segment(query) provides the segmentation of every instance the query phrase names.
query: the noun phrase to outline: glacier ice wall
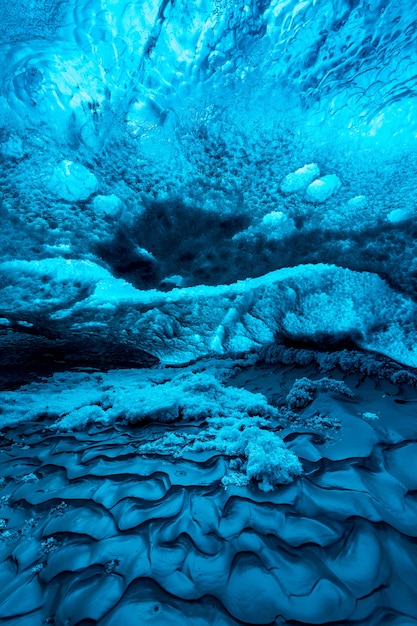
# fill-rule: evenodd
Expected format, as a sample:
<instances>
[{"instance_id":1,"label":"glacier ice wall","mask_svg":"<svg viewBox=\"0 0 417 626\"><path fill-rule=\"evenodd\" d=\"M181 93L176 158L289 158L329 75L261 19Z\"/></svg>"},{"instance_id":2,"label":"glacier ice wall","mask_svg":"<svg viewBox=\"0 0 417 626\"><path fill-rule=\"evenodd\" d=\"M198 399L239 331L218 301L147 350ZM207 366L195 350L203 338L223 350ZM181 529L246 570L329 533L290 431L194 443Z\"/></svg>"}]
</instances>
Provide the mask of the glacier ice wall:
<instances>
[{"instance_id":1,"label":"glacier ice wall","mask_svg":"<svg viewBox=\"0 0 417 626\"><path fill-rule=\"evenodd\" d=\"M18 626L38 624L116 625L351 624L367 626L416 624L416 461L415 390L417 386L417 230L415 226L417 10L411 0L250 0L143 0L20 0L0 3L0 356L0 621Z\"/></svg>"}]
</instances>

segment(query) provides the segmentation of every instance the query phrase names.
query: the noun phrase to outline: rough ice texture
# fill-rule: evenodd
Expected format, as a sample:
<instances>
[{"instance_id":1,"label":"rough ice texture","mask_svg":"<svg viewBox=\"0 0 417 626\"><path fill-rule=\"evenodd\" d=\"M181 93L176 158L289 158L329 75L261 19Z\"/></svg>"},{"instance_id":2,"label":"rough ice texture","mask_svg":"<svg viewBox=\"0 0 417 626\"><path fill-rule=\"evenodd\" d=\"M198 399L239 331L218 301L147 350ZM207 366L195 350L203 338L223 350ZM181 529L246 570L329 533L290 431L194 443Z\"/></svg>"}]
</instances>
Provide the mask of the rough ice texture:
<instances>
[{"instance_id":1,"label":"rough ice texture","mask_svg":"<svg viewBox=\"0 0 417 626\"><path fill-rule=\"evenodd\" d=\"M278 484L287 483L302 472L302 465L296 456L286 448L279 434L269 431L273 419L278 417L278 410L269 404L264 396L223 384L221 378L223 370L209 364L179 372L175 370L116 371L106 374L57 374L48 381L32 384L16 392L0 392L1 427L32 422L41 418L48 421L51 428L63 431L81 429L92 423L106 425L121 422L133 425L150 419L164 423L179 422L177 429L173 434L164 434L158 439L142 445L139 450L144 454L153 453L182 455L186 452L212 450L234 460L234 471L228 475L227 484L238 481L241 485L255 479L263 491L271 490ZM194 435L181 432L181 423L205 422Z\"/></svg>"},{"instance_id":2,"label":"rough ice texture","mask_svg":"<svg viewBox=\"0 0 417 626\"><path fill-rule=\"evenodd\" d=\"M18 160L24 157L25 153L22 140L19 136L15 135L10 135L6 140L0 143L0 153L6 160L10 159L14 159Z\"/></svg>"},{"instance_id":3,"label":"rough ice texture","mask_svg":"<svg viewBox=\"0 0 417 626\"><path fill-rule=\"evenodd\" d=\"M69 202L75 202L87 200L89 196L96 192L98 187L98 182L94 174L87 169L84 165L67 160L65 160L55 167L48 183L49 188L56 196Z\"/></svg>"},{"instance_id":4,"label":"rough ice texture","mask_svg":"<svg viewBox=\"0 0 417 626\"><path fill-rule=\"evenodd\" d=\"M211 103L222 86L249 80L248 98L253 102L253 83L260 92L260 101L271 92L273 100L281 100L283 95L276 85L284 84L287 91L282 108L287 116L298 105L303 116L307 115L297 98L301 95L309 108L310 135L316 127L322 135L328 126L340 128L342 121L349 137L359 128L365 135L398 135L401 142L412 122L414 103L410 95L415 84L416 60L408 54L414 14L411 0L400 6L390 1L388 10L378 2L368 12L347 2L317 4L312 0L281 5L270 2L256 3L240 11L234 3L204 1L191 4L184 1L174 5L151 0L144 5L111 2L111 20L100 13L101 5L81 0L62 4L49 0L30 7L26 16L5 7L0 34L8 54L8 62L0 77L6 102L24 116L71 135L72 140L90 142L96 136L105 137L112 125L124 115L139 133L153 124L174 105L190 96L190 87L210 83ZM28 32L35 33L29 45L11 47L8 42L26 40ZM401 95L409 109L405 114L392 93ZM92 27L88 15L98 15Z\"/></svg>"},{"instance_id":5,"label":"rough ice texture","mask_svg":"<svg viewBox=\"0 0 417 626\"><path fill-rule=\"evenodd\" d=\"M154 290L140 291L122 280L114 279L108 271L90 262L58 259L46 259L37 262L13 261L0 264L0 273L2 280L0 316L16 324L29 324L41 334L47 328L49 334L94 332L131 342L166 362L184 363L207 354L240 353L258 349L273 341L277 333L295 339L307 338L319 342L332 337L336 340L347 338L355 340L359 346L379 352L409 365L417 365L415 316L416 308L412 301L395 292L380 278L372 274L322 264L283 269L262 277L215 287L203 286L171 290L168 294Z\"/></svg>"}]
</instances>

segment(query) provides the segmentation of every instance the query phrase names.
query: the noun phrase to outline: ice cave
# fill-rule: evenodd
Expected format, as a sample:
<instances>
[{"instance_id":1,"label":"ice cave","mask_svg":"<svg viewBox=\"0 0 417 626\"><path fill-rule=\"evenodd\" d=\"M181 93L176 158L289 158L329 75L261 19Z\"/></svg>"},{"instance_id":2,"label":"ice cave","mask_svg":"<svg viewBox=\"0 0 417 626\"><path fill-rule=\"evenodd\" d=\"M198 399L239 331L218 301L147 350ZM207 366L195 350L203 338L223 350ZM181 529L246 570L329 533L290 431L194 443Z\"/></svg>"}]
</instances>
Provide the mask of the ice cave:
<instances>
[{"instance_id":1,"label":"ice cave","mask_svg":"<svg viewBox=\"0 0 417 626\"><path fill-rule=\"evenodd\" d=\"M417 128L417 4L410 0L0 0L0 626L265 626L304 625L417 626Z\"/></svg>"}]
</instances>

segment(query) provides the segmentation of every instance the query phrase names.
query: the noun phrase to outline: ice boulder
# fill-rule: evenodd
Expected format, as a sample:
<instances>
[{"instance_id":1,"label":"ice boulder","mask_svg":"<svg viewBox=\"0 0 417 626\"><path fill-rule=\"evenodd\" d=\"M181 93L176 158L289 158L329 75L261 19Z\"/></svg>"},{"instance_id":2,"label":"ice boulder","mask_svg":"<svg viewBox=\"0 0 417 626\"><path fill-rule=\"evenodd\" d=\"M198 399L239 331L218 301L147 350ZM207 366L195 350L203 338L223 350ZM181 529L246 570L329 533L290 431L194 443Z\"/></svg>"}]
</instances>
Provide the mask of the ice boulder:
<instances>
[{"instance_id":1,"label":"ice boulder","mask_svg":"<svg viewBox=\"0 0 417 626\"><path fill-rule=\"evenodd\" d=\"M316 163L309 163L286 176L281 183L280 189L283 193L288 194L294 193L304 189L316 178L320 175L320 171Z\"/></svg>"},{"instance_id":2,"label":"ice boulder","mask_svg":"<svg viewBox=\"0 0 417 626\"><path fill-rule=\"evenodd\" d=\"M308 185L306 192L306 200L315 203L323 203L338 191L341 186L341 182L337 175L327 175L321 178L314 180L312 183Z\"/></svg>"},{"instance_id":3,"label":"ice boulder","mask_svg":"<svg viewBox=\"0 0 417 626\"><path fill-rule=\"evenodd\" d=\"M411 218L414 212L408 208L399 208L393 210L389 213L387 217L388 221L393 224L397 224L407 220Z\"/></svg>"},{"instance_id":4,"label":"ice boulder","mask_svg":"<svg viewBox=\"0 0 417 626\"><path fill-rule=\"evenodd\" d=\"M261 223L261 228L265 235L269 239L280 239L291 234L296 231L294 220L290 218L281 211L272 211L264 216Z\"/></svg>"},{"instance_id":5,"label":"ice boulder","mask_svg":"<svg viewBox=\"0 0 417 626\"><path fill-rule=\"evenodd\" d=\"M368 204L368 200L366 196L362 195L359 195L354 197L349 200L347 204L350 209L354 209L361 210L367 208Z\"/></svg>"},{"instance_id":6,"label":"ice boulder","mask_svg":"<svg viewBox=\"0 0 417 626\"><path fill-rule=\"evenodd\" d=\"M98 215L105 217L111 217L109 218L117 217L121 210L121 202L119 198L114 194L107 196L103 195L99 195L95 196L92 203L93 205L94 212Z\"/></svg>"},{"instance_id":7,"label":"ice boulder","mask_svg":"<svg viewBox=\"0 0 417 626\"><path fill-rule=\"evenodd\" d=\"M90 195L96 192L98 187L98 182L94 174L81 164L68 160L64 160L56 166L52 175L49 181L49 189L58 197L64 200L71 202L83 201L88 199Z\"/></svg>"},{"instance_id":8,"label":"ice boulder","mask_svg":"<svg viewBox=\"0 0 417 626\"><path fill-rule=\"evenodd\" d=\"M243 231L238 232L233 238L233 241L246 241L248 242L257 238L265 238L268 240L280 240L293 234L296 230L294 220L281 211L273 211L263 216L261 221Z\"/></svg>"}]
</instances>

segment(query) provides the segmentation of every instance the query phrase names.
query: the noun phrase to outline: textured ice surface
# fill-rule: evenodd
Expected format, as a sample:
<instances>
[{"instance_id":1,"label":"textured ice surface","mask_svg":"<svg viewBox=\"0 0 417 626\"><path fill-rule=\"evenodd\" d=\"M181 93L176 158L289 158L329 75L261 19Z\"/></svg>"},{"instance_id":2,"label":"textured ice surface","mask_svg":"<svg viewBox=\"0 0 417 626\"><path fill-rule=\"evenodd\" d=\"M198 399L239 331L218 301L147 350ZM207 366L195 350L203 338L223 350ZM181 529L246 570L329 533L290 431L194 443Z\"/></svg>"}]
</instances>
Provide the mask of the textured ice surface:
<instances>
[{"instance_id":1,"label":"textured ice surface","mask_svg":"<svg viewBox=\"0 0 417 626\"><path fill-rule=\"evenodd\" d=\"M203 286L175 289L168 293L155 290L138 290L122 279L114 279L108 271L92 262L52 258L39 261L8 261L0 265L2 303L1 316L23 330L28 326L41 335L47 328L50 335L58 337L65 332L77 336L93 332L106 338L111 332L116 343L131 343L166 362L183 363L208 354L242 353L259 349L273 341L276 335L319 343L329 337L337 341L348 338L364 348L378 351L408 365L417 366L416 342L417 332L415 325L416 309L413 300L393 291L385 281L375 275L327 265L307 265L277 270L262 277L238 282L232 285Z\"/></svg>"},{"instance_id":2,"label":"textured ice surface","mask_svg":"<svg viewBox=\"0 0 417 626\"><path fill-rule=\"evenodd\" d=\"M203 455L188 448L174 455L162 443L166 437L165 428L156 423L133 429L120 423L96 425L79 432L56 431L46 413L41 422L4 429L0 464L2 581L0 615L11 623L39 623L48 618L59 624L94 620L99 624L137 623L212 624L326 623L339 620L347 624L415 623L416 592L413 583L416 564L416 461L415 388L399 387L382 380L345 374L345 383L333 378L333 388L347 391L346 383L355 388L354 397L330 390L316 369L258 365L241 369L230 380L232 394L236 386L272 397L291 393L295 376L316 389L307 403L286 422L282 418L280 434L289 449L299 455L306 472L293 483L265 493L235 480L221 485L227 469L223 450L207 448ZM67 392L67 408L83 400L103 403L103 387L114 400L132 405L128 390L141 380L136 371L115 371L105 375L99 373L58 376L37 386L36 398L43 384L52 404ZM190 438L203 435L207 425L198 430L194 419L181 427ZM143 372L142 378L166 379L173 375L167 370ZM379 419L371 422L362 415L365 409L379 413Z\"/></svg>"},{"instance_id":3,"label":"textured ice surface","mask_svg":"<svg viewBox=\"0 0 417 626\"><path fill-rule=\"evenodd\" d=\"M86 167L81 164L65 160L55 167L48 184L51 191L58 197L71 202L75 202L85 200L97 190L97 180L93 173L89 171Z\"/></svg>"},{"instance_id":4,"label":"textured ice surface","mask_svg":"<svg viewBox=\"0 0 417 626\"><path fill-rule=\"evenodd\" d=\"M39 0L35 2L0 2L0 535L0 621L15 626L47 623L62 626L296 624L416 625L416 484L417 250L416 205L416 7L412 1L289 0L252 2L196 1Z\"/></svg>"}]
</instances>

